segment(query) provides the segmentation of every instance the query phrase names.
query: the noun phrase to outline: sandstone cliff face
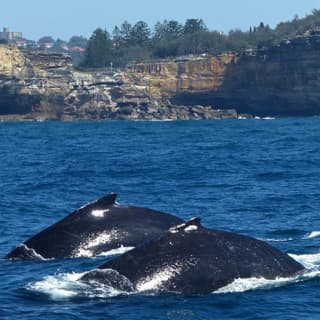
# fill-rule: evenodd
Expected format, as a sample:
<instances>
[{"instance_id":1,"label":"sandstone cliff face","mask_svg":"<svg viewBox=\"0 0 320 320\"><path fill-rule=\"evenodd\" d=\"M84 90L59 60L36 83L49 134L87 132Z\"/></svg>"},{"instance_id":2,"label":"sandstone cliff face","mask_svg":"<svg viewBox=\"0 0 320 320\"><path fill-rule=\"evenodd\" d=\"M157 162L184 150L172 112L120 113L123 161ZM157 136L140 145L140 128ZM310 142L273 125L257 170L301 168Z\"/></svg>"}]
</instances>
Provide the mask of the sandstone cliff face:
<instances>
[{"instance_id":1,"label":"sandstone cliff face","mask_svg":"<svg viewBox=\"0 0 320 320\"><path fill-rule=\"evenodd\" d=\"M144 79L140 81L133 73L95 72L78 72L73 69L69 57L61 54L47 54L43 52L27 52L23 54L13 47L1 46L0 51L0 60L2 64L0 83L0 115L6 115L6 120L10 114L20 114L22 118L41 119L79 120L122 119L144 120L183 119L204 119L237 118L236 110L217 110L209 106L187 106L173 105L155 85ZM169 67L166 73L171 77L171 71ZM167 78L162 84L167 84ZM193 81L197 81L197 75Z\"/></svg>"},{"instance_id":2,"label":"sandstone cliff face","mask_svg":"<svg viewBox=\"0 0 320 320\"><path fill-rule=\"evenodd\" d=\"M152 107L161 104L143 87L132 84L124 84L121 74L102 72L78 72L73 69L70 57L60 54L47 54L43 52L27 52L23 54L17 48L2 45L0 49L0 115L20 114L28 118L73 120L78 119L112 119L129 117L140 118L140 114L134 114L134 107L138 110L140 106ZM128 112L131 107L133 112Z\"/></svg>"},{"instance_id":3,"label":"sandstone cliff face","mask_svg":"<svg viewBox=\"0 0 320 320\"><path fill-rule=\"evenodd\" d=\"M10 46L0 45L0 73L2 77L13 77L15 76L20 77L24 75L27 69L25 56L14 46Z\"/></svg>"},{"instance_id":4,"label":"sandstone cliff face","mask_svg":"<svg viewBox=\"0 0 320 320\"><path fill-rule=\"evenodd\" d=\"M197 57L189 60L185 59L167 62L137 65L128 69L128 77L140 84L149 85L152 91L167 97L174 104L192 105L196 104L207 105L216 105L227 108L232 107L236 108L238 112L264 116L269 115L281 116L320 115L320 35L298 37L290 41L284 41L279 45L270 49L256 50L248 50L241 54L231 53L213 57Z\"/></svg>"},{"instance_id":5,"label":"sandstone cliff face","mask_svg":"<svg viewBox=\"0 0 320 320\"><path fill-rule=\"evenodd\" d=\"M221 103L230 103L234 105L242 112L247 112L260 115L291 115L295 116L320 115L320 36L311 36L299 37L290 41L283 41L280 45L266 50L261 50L251 54L245 54L240 57L237 64L229 67L226 72L223 84L216 94L214 94L210 97Z\"/></svg>"},{"instance_id":6,"label":"sandstone cliff face","mask_svg":"<svg viewBox=\"0 0 320 320\"><path fill-rule=\"evenodd\" d=\"M192 57L194 56L183 57L174 61L145 64L139 64L131 66L127 70L127 76L129 81L133 81L142 85L148 85L151 91L170 98L180 92L197 93L217 90L222 86L227 67L231 64L235 64L238 59L238 55L234 53L226 53L218 56L202 56Z\"/></svg>"},{"instance_id":7,"label":"sandstone cliff face","mask_svg":"<svg viewBox=\"0 0 320 320\"><path fill-rule=\"evenodd\" d=\"M237 117L237 112L263 116L268 115L320 115L320 36L316 35L299 37L290 41L286 41L273 48L261 50L249 50L241 54L228 53L217 56L189 56L170 61L132 65L125 71L119 73L109 72L79 72L74 70L68 56L59 54L48 54L41 52L32 52L22 53L14 47L0 45L0 115L17 114L32 118L72 120L77 119L192 119L200 119L233 118Z\"/></svg>"},{"instance_id":8,"label":"sandstone cliff face","mask_svg":"<svg viewBox=\"0 0 320 320\"><path fill-rule=\"evenodd\" d=\"M25 79L32 77L33 71L32 65L30 63L26 58L16 47L12 46L0 45L0 114L13 113L26 113L31 111L31 106L39 103L37 98L26 93Z\"/></svg>"}]
</instances>

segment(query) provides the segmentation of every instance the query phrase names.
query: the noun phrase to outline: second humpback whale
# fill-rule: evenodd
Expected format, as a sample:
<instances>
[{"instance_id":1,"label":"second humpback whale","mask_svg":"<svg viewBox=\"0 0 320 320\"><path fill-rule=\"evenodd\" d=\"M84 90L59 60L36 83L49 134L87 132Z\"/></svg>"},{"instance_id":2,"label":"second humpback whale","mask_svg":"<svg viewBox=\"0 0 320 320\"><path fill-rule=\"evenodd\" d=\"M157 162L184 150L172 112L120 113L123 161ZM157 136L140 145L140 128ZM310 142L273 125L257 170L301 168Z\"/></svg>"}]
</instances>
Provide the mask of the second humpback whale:
<instances>
[{"instance_id":1,"label":"second humpback whale","mask_svg":"<svg viewBox=\"0 0 320 320\"><path fill-rule=\"evenodd\" d=\"M87 256L91 257L115 249L123 247L134 247L161 235L171 227L183 221L183 220L173 215L141 207L121 205L116 202L117 195L113 193L103 197L82 207L63 219L35 235L17 247L5 257L15 260L30 260Z\"/></svg>"},{"instance_id":2,"label":"second humpback whale","mask_svg":"<svg viewBox=\"0 0 320 320\"><path fill-rule=\"evenodd\" d=\"M284 253L264 242L250 237L229 232L205 228L201 224L199 218L194 218L187 222L172 228L162 236L107 262L97 269L85 273L80 280L87 283L94 282L109 286L125 291L143 291L147 290L166 291L188 294L207 294L227 285L238 278L262 277L268 279L274 279L278 277L286 277L294 275L300 271L304 270L303 266Z\"/></svg>"}]
</instances>

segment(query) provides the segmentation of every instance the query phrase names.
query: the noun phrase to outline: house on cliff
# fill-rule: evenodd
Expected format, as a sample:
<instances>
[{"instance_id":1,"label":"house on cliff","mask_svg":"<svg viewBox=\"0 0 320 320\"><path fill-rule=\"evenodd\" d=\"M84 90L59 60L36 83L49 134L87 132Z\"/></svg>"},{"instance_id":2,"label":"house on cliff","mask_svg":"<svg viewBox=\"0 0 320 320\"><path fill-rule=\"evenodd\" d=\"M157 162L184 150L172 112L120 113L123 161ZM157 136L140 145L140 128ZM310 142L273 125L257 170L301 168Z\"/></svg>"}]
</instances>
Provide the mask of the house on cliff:
<instances>
[{"instance_id":1,"label":"house on cliff","mask_svg":"<svg viewBox=\"0 0 320 320\"><path fill-rule=\"evenodd\" d=\"M0 32L0 40L4 40L9 42L15 40L24 38L22 32L14 32L9 30L11 29L7 28L3 28L3 30L4 31Z\"/></svg>"}]
</instances>

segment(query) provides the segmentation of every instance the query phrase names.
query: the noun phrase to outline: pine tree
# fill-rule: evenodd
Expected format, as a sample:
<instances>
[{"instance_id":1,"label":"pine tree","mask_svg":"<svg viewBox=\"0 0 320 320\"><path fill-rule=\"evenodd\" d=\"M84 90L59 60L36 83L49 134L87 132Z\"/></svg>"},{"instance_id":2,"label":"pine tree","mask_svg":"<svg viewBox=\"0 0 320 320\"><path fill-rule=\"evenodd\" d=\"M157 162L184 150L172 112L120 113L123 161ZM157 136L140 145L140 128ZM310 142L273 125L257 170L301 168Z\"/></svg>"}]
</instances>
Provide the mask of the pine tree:
<instances>
[{"instance_id":1,"label":"pine tree","mask_svg":"<svg viewBox=\"0 0 320 320\"><path fill-rule=\"evenodd\" d=\"M208 30L203 20L201 19L187 19L185 23L184 28L183 30L184 34L191 34L195 33L208 31Z\"/></svg>"},{"instance_id":2,"label":"pine tree","mask_svg":"<svg viewBox=\"0 0 320 320\"><path fill-rule=\"evenodd\" d=\"M100 28L97 28L93 33L89 40L87 51L86 53L85 66L94 68L107 66L110 61L112 43L109 35L107 31Z\"/></svg>"},{"instance_id":3,"label":"pine tree","mask_svg":"<svg viewBox=\"0 0 320 320\"><path fill-rule=\"evenodd\" d=\"M143 21L138 21L133 27L131 31L131 40L134 44L142 47L146 45L149 42L150 38L151 32L149 28L147 23Z\"/></svg>"}]
</instances>

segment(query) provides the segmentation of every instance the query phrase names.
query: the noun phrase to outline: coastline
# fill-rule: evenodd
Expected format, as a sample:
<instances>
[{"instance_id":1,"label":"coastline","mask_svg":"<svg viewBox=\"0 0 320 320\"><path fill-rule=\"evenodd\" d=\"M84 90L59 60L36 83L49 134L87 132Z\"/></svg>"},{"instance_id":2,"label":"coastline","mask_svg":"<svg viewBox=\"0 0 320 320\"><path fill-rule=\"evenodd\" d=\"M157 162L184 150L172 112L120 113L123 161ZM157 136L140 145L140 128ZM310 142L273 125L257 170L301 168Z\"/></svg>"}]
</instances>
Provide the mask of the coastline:
<instances>
[{"instance_id":1,"label":"coastline","mask_svg":"<svg viewBox=\"0 0 320 320\"><path fill-rule=\"evenodd\" d=\"M320 88L320 76L314 72L319 68L318 50L320 46L320 35L308 35L284 42L275 47L238 53L230 52L215 56L191 56L183 60L176 59L169 61L148 62L132 65L122 70L101 69L82 71L75 69L69 56L62 54L35 51L23 52L13 46L0 45L0 121L32 121L55 120L70 121L87 120L183 120L244 118L263 117L312 116L320 114L320 106L318 95Z\"/></svg>"},{"instance_id":2,"label":"coastline","mask_svg":"<svg viewBox=\"0 0 320 320\"><path fill-rule=\"evenodd\" d=\"M130 108L130 113L126 107L126 110L120 109L99 114L65 114L58 116L54 114L40 112L36 113L18 114L0 115L0 121L60 121L64 122L79 121L103 121L107 120L114 121L121 121L125 120L136 121L173 121L180 120L184 121L191 120L213 120L253 118L251 115L239 115L235 109L214 109L209 106L170 106L170 108L164 108L151 112L147 110L142 110L138 108Z\"/></svg>"}]
</instances>

